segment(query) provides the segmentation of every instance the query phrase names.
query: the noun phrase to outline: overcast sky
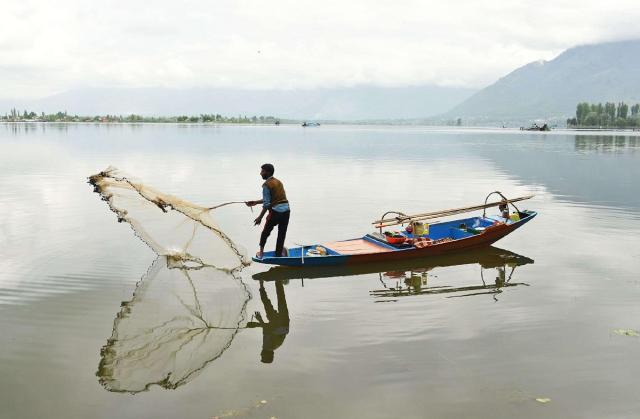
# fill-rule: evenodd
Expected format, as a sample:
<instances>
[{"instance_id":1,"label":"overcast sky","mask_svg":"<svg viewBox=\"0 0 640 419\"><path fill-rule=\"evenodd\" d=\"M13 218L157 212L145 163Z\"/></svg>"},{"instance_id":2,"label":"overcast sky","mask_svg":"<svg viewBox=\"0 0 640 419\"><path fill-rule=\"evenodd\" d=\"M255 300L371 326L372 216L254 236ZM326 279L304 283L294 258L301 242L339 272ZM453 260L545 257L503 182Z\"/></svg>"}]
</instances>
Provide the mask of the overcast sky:
<instances>
[{"instance_id":1,"label":"overcast sky","mask_svg":"<svg viewBox=\"0 0 640 419\"><path fill-rule=\"evenodd\" d=\"M538 59L551 59L567 48L579 44L640 37L640 1L620 0L611 3L598 0L565 1L471 0L436 1L314 0L270 1L262 0L156 1L0 0L0 97L9 98L39 97L82 86L123 86L293 88L349 86L357 84L396 86L432 84L448 86L483 87L519 66Z\"/></svg>"}]
</instances>

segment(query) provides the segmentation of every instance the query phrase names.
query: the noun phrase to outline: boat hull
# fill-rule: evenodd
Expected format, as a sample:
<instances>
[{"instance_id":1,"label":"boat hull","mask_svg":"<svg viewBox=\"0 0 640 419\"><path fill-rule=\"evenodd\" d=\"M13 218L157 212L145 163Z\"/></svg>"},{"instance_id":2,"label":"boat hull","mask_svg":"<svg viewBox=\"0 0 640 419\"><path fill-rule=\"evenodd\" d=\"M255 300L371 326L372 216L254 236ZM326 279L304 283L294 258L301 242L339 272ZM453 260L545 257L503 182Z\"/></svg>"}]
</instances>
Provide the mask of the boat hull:
<instances>
[{"instance_id":1,"label":"boat hull","mask_svg":"<svg viewBox=\"0 0 640 419\"><path fill-rule=\"evenodd\" d=\"M497 225L487 229L482 233L420 248L413 247L382 252L374 253L350 254L331 254L326 256L312 257L274 257L272 252L267 253L262 259L254 257L253 261L258 263L285 266L302 266L306 267L319 266L335 266L351 264L360 264L408 260L409 259L436 256L468 250L491 245L502 238L524 225L536 216L536 212L530 211L527 216L513 223ZM304 254L304 248L299 253Z\"/></svg>"},{"instance_id":2,"label":"boat hull","mask_svg":"<svg viewBox=\"0 0 640 419\"><path fill-rule=\"evenodd\" d=\"M429 256L425 258L416 258L404 260L387 262L377 261L375 263L339 265L323 267L297 267L275 266L266 271L260 272L253 275L254 280L270 281L298 279L308 279L353 276L390 271L404 271L418 269L432 269L438 267L446 267L470 264L478 264L485 269L498 267L508 263L514 266L518 266L535 263L532 259L509 251L491 246L487 246L439 256Z\"/></svg>"}]
</instances>

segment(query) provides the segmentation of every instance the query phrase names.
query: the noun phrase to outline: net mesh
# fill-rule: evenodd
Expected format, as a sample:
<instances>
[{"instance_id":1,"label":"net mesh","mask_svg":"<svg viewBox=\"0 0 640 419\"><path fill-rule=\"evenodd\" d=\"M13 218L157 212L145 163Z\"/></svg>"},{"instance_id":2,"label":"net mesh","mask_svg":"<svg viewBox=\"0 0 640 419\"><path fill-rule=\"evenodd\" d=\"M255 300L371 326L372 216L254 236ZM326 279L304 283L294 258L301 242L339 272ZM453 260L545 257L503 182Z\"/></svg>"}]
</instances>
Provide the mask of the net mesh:
<instances>
[{"instance_id":1,"label":"net mesh","mask_svg":"<svg viewBox=\"0 0 640 419\"><path fill-rule=\"evenodd\" d=\"M138 284L131 300L122 304L122 308L115 318L111 337L101 351L101 359L97 374L102 385L109 391L135 393L147 390L153 385L174 389L192 380L211 362L220 357L230 345L245 319L246 306L251 296L249 291L236 273L208 267L194 268L175 268L167 257L158 257Z\"/></svg>"},{"instance_id":2,"label":"net mesh","mask_svg":"<svg viewBox=\"0 0 640 419\"><path fill-rule=\"evenodd\" d=\"M89 182L108 204L111 210L117 214L119 222L127 222L132 228L137 236L151 247L158 255L167 257L169 262L177 266L211 266L231 271L247 265L251 262L246 255L217 225L211 216L211 209L194 204L171 195L160 192L122 173L114 167L110 167L103 171L88 178Z\"/></svg>"}]
</instances>

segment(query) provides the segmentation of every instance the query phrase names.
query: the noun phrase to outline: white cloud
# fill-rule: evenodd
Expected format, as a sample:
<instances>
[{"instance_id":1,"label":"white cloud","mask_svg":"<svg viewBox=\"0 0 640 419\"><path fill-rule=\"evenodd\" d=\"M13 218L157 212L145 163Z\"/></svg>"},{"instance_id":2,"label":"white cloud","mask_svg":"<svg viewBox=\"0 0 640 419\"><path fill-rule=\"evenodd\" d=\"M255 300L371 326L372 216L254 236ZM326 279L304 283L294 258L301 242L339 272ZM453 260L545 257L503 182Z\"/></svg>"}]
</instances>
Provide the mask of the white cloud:
<instances>
[{"instance_id":1,"label":"white cloud","mask_svg":"<svg viewBox=\"0 0 640 419\"><path fill-rule=\"evenodd\" d=\"M606 5L599 1L460 1L452 2L416 1L276 1L245 1L135 2L108 0L97 3L74 0L44 1L4 0L0 19L0 97L41 96L79 86L226 86L251 88L338 86L358 84L398 85L431 84L481 87L519 66L538 59L550 59L568 47L580 44L640 36L637 22L640 16L637 0L623 0Z\"/></svg>"}]
</instances>

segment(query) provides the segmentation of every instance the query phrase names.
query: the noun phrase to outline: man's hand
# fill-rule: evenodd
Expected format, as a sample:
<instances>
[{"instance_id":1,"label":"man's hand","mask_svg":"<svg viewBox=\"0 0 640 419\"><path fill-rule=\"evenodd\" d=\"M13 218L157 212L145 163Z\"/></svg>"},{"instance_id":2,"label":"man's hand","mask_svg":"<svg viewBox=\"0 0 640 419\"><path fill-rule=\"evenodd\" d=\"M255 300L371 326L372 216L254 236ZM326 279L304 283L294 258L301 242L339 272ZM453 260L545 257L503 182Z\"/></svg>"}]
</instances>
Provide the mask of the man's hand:
<instances>
[{"instance_id":1,"label":"man's hand","mask_svg":"<svg viewBox=\"0 0 640 419\"><path fill-rule=\"evenodd\" d=\"M254 221L254 225L258 226L259 225L261 224L262 216L257 217Z\"/></svg>"},{"instance_id":2,"label":"man's hand","mask_svg":"<svg viewBox=\"0 0 640 419\"><path fill-rule=\"evenodd\" d=\"M251 207L255 206L258 203L255 201L245 201L246 206Z\"/></svg>"}]
</instances>

